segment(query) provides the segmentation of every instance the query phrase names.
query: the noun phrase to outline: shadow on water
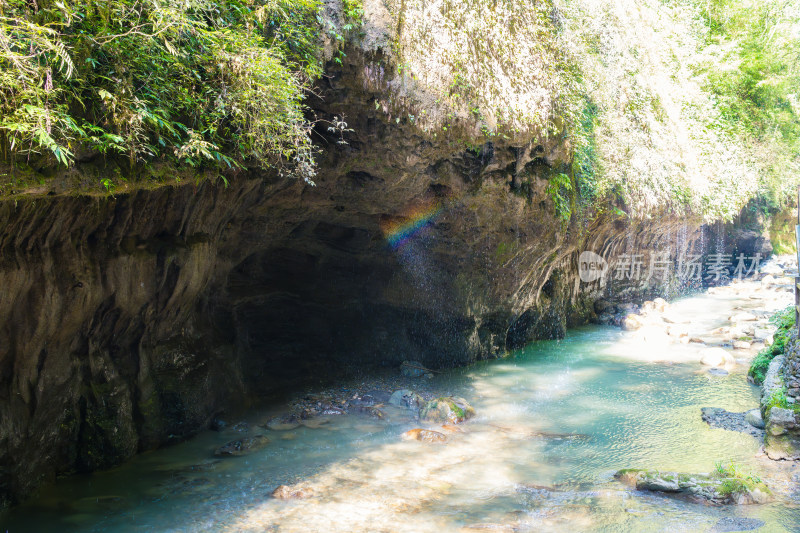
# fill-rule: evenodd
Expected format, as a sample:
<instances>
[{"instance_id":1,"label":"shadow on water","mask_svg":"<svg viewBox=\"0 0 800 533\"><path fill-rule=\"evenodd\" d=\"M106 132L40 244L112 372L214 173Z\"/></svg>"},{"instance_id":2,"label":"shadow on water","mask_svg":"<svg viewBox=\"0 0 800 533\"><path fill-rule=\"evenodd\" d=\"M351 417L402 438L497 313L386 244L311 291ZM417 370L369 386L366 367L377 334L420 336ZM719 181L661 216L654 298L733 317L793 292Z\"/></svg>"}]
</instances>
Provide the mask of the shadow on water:
<instances>
[{"instance_id":1,"label":"shadow on water","mask_svg":"<svg viewBox=\"0 0 800 533\"><path fill-rule=\"evenodd\" d=\"M487 361L437 375L425 388L468 398L479 414L440 446L400 440L403 431L422 425L407 411L387 407L387 421L356 414L334 417L320 427L266 432L273 442L253 455L214 461L210 451L238 434L205 432L192 441L141 456L113 471L63 480L32 501L6 514L0 521L8 531L438 531L602 531L722 531L745 525L763 525L761 531L793 531L800 522L800 511L788 501L749 507L708 506L629 490L613 480L615 470L632 467L698 472L711 471L718 460L733 460L757 472L758 441L748 435L712 429L700 420L700 407L715 406L738 412L756 406L757 392L739 371L717 378L699 369L697 348L674 344L664 351L614 328L586 327L571 331L564 340L536 342L501 360ZM711 328L740 301L702 296L676 303L675 308L693 319L692 327ZM297 483L312 490L312 498L282 502L268 496L277 485ZM273 412L253 412L247 417L253 429Z\"/></svg>"}]
</instances>

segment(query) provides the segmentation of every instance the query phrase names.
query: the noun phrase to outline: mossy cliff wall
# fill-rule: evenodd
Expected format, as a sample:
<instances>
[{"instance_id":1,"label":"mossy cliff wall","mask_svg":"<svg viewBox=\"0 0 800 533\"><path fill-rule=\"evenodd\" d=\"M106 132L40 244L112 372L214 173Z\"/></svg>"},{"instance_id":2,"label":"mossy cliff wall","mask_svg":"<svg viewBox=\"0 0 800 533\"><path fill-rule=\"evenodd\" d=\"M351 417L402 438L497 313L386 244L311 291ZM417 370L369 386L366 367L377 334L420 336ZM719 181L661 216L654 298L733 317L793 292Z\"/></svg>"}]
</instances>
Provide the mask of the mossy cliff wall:
<instances>
[{"instance_id":1,"label":"mossy cliff wall","mask_svg":"<svg viewBox=\"0 0 800 533\"><path fill-rule=\"evenodd\" d=\"M503 354L533 339L561 337L568 326L593 318L592 301L609 293L630 299L677 290L666 283L620 282L607 287L580 282L576 259L585 248L610 259L621 254L670 250L672 256L698 247L699 219L655 211L640 219L627 218L621 200L575 209L566 221L547 188L555 174L572 164L565 138L536 136L468 145L454 136L431 137L411 123L380 110L382 94L365 66L381 59L353 49L340 66L332 64L309 104L321 119L345 115L351 129L342 140L321 125L315 135L321 150L316 186L276 176L238 176L228 186L206 181L197 186L164 187L107 197L53 195L0 202L0 408L0 500L13 503L58 474L109 467L140 451L185 438L206 426L213 415L301 383L414 359L433 367L453 366Z\"/></svg>"}]
</instances>

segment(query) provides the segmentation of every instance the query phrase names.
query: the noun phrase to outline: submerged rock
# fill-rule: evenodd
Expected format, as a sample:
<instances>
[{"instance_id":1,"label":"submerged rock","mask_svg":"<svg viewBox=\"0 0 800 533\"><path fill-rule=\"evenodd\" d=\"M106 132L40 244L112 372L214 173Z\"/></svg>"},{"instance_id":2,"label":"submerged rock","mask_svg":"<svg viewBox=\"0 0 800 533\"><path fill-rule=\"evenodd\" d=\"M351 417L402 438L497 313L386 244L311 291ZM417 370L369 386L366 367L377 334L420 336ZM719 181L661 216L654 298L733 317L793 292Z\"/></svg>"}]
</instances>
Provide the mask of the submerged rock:
<instances>
[{"instance_id":1,"label":"submerged rock","mask_svg":"<svg viewBox=\"0 0 800 533\"><path fill-rule=\"evenodd\" d=\"M256 436L242 438L231 441L216 449L214 453L215 456L240 456L249 454L258 450L269 444L270 439L262 435L254 435Z\"/></svg>"},{"instance_id":2,"label":"submerged rock","mask_svg":"<svg viewBox=\"0 0 800 533\"><path fill-rule=\"evenodd\" d=\"M310 429L317 429L329 423L331 419L325 418L312 418L308 419L301 420L301 425Z\"/></svg>"},{"instance_id":3,"label":"submerged rock","mask_svg":"<svg viewBox=\"0 0 800 533\"><path fill-rule=\"evenodd\" d=\"M263 425L264 428L275 431L286 431L295 429L300 426L300 420L298 416L294 414L288 414L272 418Z\"/></svg>"},{"instance_id":4,"label":"submerged rock","mask_svg":"<svg viewBox=\"0 0 800 533\"><path fill-rule=\"evenodd\" d=\"M388 403L393 406L410 408L411 409L418 409L424 405L425 401L419 394L407 389L402 389L394 392L389 398Z\"/></svg>"},{"instance_id":5,"label":"submerged rock","mask_svg":"<svg viewBox=\"0 0 800 533\"><path fill-rule=\"evenodd\" d=\"M443 443L447 441L447 437L443 434L437 431L415 428L402 434L402 440L415 440L428 443Z\"/></svg>"},{"instance_id":6,"label":"submerged rock","mask_svg":"<svg viewBox=\"0 0 800 533\"><path fill-rule=\"evenodd\" d=\"M463 398L453 397L440 397L426 403L420 410L419 416L421 420L439 424L455 424L460 423L475 416L476 412Z\"/></svg>"},{"instance_id":7,"label":"submerged rock","mask_svg":"<svg viewBox=\"0 0 800 533\"><path fill-rule=\"evenodd\" d=\"M729 375L729 372L723 368L713 367L708 370L708 373L712 375L719 376L724 376Z\"/></svg>"},{"instance_id":8,"label":"submerged rock","mask_svg":"<svg viewBox=\"0 0 800 533\"><path fill-rule=\"evenodd\" d=\"M353 411L359 413L367 415L377 419L384 420L386 417L385 413L377 406L360 406L353 408Z\"/></svg>"},{"instance_id":9,"label":"submerged rock","mask_svg":"<svg viewBox=\"0 0 800 533\"><path fill-rule=\"evenodd\" d=\"M722 517L716 524L712 530L712 533L737 532L759 529L765 525L765 521L755 518L733 517Z\"/></svg>"}]
</instances>

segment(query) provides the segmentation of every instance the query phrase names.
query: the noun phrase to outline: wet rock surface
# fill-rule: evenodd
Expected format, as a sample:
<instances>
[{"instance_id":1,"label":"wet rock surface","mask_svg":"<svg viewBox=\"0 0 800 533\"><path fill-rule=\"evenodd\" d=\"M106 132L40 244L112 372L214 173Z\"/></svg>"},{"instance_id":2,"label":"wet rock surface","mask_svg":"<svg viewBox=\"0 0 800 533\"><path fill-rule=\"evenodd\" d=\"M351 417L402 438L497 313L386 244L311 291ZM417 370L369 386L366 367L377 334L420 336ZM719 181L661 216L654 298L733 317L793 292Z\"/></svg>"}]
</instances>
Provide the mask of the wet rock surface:
<instances>
[{"instance_id":1,"label":"wet rock surface","mask_svg":"<svg viewBox=\"0 0 800 533\"><path fill-rule=\"evenodd\" d=\"M747 422L746 417L749 412L729 412L722 408L704 407L701 411L702 420L714 428L724 429L730 431L736 431L748 434L760 439L764 436L764 431Z\"/></svg>"},{"instance_id":2,"label":"wet rock surface","mask_svg":"<svg viewBox=\"0 0 800 533\"><path fill-rule=\"evenodd\" d=\"M754 482L749 486L745 486L735 478L724 475L694 474L645 470L628 469L619 471L613 476L619 480L634 487L638 490L659 492L671 495L685 496L702 501L741 505L767 503L772 498L771 491L761 482ZM736 490L729 490L731 485L735 486Z\"/></svg>"},{"instance_id":3,"label":"wet rock surface","mask_svg":"<svg viewBox=\"0 0 800 533\"><path fill-rule=\"evenodd\" d=\"M408 389L404 389L393 392L388 401L389 404L395 406L418 410L425 404L425 400L418 394Z\"/></svg>"},{"instance_id":4,"label":"wet rock surface","mask_svg":"<svg viewBox=\"0 0 800 533\"><path fill-rule=\"evenodd\" d=\"M745 415L745 421L755 428L760 429L765 429L765 424L759 409L753 409L746 412Z\"/></svg>"},{"instance_id":5,"label":"wet rock surface","mask_svg":"<svg viewBox=\"0 0 800 533\"><path fill-rule=\"evenodd\" d=\"M465 421L475 416L475 411L465 399L456 397L439 397L428 402L420 409L419 414L420 420L440 424L457 424Z\"/></svg>"},{"instance_id":6,"label":"wet rock surface","mask_svg":"<svg viewBox=\"0 0 800 533\"><path fill-rule=\"evenodd\" d=\"M442 433L436 431L417 428L408 431L402 434L402 440L416 440L422 442L436 444L446 443L447 437Z\"/></svg>"},{"instance_id":7,"label":"wet rock surface","mask_svg":"<svg viewBox=\"0 0 800 533\"><path fill-rule=\"evenodd\" d=\"M789 341L786 353L775 357L770 363L762 385L761 410L765 424L765 451L768 457L775 460L800 460L800 417L794 406L796 400L792 397L787 397L786 381L795 379L794 368L793 364L787 364L787 360L797 360L797 341L795 336ZM786 403L784 407L774 405L775 398L786 398Z\"/></svg>"}]
</instances>

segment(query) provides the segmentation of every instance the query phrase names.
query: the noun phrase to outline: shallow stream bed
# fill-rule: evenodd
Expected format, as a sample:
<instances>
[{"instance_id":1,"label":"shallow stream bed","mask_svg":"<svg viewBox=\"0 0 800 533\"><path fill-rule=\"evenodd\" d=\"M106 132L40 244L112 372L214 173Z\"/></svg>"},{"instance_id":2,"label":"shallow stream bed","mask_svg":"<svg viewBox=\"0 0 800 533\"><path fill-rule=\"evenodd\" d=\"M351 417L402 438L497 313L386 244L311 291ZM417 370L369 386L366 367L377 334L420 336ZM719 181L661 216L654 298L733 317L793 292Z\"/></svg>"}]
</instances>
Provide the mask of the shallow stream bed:
<instances>
[{"instance_id":1,"label":"shallow stream bed","mask_svg":"<svg viewBox=\"0 0 800 533\"><path fill-rule=\"evenodd\" d=\"M246 457L213 458L213 449L238 436L235 431L205 432L188 442L140 456L112 471L68 478L42 490L38 497L0 516L2 531L392 531L733 531L760 526L759 531L799 531L800 503L792 497L794 487L784 486L776 502L758 506L712 506L632 490L612 479L615 470L632 467L695 472L712 472L717 461L733 461L769 479L764 460L756 458L761 442L748 435L709 427L700 419L700 407L712 406L740 412L757 406L758 388L745 381L746 364L740 364L726 376L714 376L698 363L703 345L672 342L610 327L592 326L570 331L564 340L534 343L508 357L438 374L424 388L467 398L478 414L440 445L401 441L401 433L421 425L410 411L386 406L384 421L362 414L328 416L321 426L270 432L257 426L282 408L249 414L249 434L267 434L271 443ZM779 308L791 302L790 292L771 292L761 300L744 290L694 296L673 304L672 312L686 320L693 335L701 335L725 324L735 309ZM299 483L313 491L310 498L284 501L269 497L276 485Z\"/></svg>"}]
</instances>

